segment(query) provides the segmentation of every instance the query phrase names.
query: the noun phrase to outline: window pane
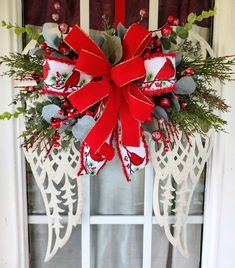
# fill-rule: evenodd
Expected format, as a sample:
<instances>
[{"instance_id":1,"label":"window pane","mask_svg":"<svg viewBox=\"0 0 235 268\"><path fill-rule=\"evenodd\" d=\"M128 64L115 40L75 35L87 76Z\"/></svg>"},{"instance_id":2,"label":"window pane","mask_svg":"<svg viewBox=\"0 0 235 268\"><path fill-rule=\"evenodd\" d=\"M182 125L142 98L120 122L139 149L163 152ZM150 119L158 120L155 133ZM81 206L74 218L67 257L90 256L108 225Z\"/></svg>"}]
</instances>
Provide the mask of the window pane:
<instances>
[{"instance_id":1,"label":"window pane","mask_svg":"<svg viewBox=\"0 0 235 268\"><path fill-rule=\"evenodd\" d=\"M91 177L90 181L91 187L91 215L98 214L106 214L129 215L143 215L144 199L144 170L141 170L131 176L132 182L127 182L122 170L120 161L118 157L115 157L115 159L108 163L106 165L100 172L96 177Z\"/></svg>"},{"instance_id":2,"label":"window pane","mask_svg":"<svg viewBox=\"0 0 235 268\"><path fill-rule=\"evenodd\" d=\"M153 225L152 244L152 268L198 268L200 267L201 241L202 229L202 225L197 225L191 224L187 226L188 247L189 253L189 258L186 258L181 255L178 250L175 249L168 241L165 235L163 228L157 225Z\"/></svg>"},{"instance_id":3,"label":"window pane","mask_svg":"<svg viewBox=\"0 0 235 268\"><path fill-rule=\"evenodd\" d=\"M46 263L43 261L46 255L47 243L47 225L42 225L39 224L35 225L29 225L29 232L30 254L30 268L63 268L67 267L72 268L81 268L81 227L79 226L75 228L73 234L67 244L63 248L62 250L59 250L52 260Z\"/></svg>"},{"instance_id":4,"label":"window pane","mask_svg":"<svg viewBox=\"0 0 235 268\"><path fill-rule=\"evenodd\" d=\"M143 226L139 225L96 225L91 228L92 232L91 255L92 264L91 267L94 268L105 268L103 267L112 268L142 268L142 258L143 252L142 248L143 240Z\"/></svg>"}]
</instances>

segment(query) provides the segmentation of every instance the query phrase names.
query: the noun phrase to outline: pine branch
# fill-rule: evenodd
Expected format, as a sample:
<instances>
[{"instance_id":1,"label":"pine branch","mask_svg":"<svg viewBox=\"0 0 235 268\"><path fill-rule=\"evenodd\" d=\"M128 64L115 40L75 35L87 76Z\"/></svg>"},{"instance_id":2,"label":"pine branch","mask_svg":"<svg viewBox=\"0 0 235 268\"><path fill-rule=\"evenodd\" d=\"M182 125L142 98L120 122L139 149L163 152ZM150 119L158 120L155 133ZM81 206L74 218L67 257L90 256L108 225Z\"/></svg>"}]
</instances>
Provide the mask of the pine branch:
<instances>
[{"instance_id":1,"label":"pine branch","mask_svg":"<svg viewBox=\"0 0 235 268\"><path fill-rule=\"evenodd\" d=\"M226 125L226 121L225 121L218 116L216 115L205 106L199 104L199 103L195 102L191 99L188 98L187 103L187 107L186 109L182 109L179 111L175 111L177 110L173 107L169 113L169 114L171 122L175 125L181 130L187 132L185 133L191 134L195 132L205 135L208 130L212 128L216 130L217 131L224 131L224 125Z\"/></svg>"},{"instance_id":2,"label":"pine branch","mask_svg":"<svg viewBox=\"0 0 235 268\"><path fill-rule=\"evenodd\" d=\"M28 55L17 53L10 53L9 56L1 56L0 59L0 65L4 64L6 66L10 69L2 74L4 75L11 76L9 77L15 76L18 78L23 79L29 77L33 78L42 76L42 74L43 58L38 57L34 57L27 54Z\"/></svg>"}]
</instances>

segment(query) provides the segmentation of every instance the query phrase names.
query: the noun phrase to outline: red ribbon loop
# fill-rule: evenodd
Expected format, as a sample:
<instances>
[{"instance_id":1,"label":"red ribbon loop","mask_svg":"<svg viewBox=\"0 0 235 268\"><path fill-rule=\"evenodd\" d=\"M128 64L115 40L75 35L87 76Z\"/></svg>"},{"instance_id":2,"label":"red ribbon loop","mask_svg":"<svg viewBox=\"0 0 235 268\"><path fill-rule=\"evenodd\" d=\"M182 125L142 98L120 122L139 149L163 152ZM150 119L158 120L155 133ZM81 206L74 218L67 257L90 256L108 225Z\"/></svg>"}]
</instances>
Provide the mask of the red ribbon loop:
<instances>
[{"instance_id":1,"label":"red ribbon loop","mask_svg":"<svg viewBox=\"0 0 235 268\"><path fill-rule=\"evenodd\" d=\"M81 71L86 73L94 77L100 77L105 75L105 76L109 75L111 65L105 58L98 56L93 53L86 50L81 50L80 54L79 55L79 59L76 64L75 66L75 70Z\"/></svg>"},{"instance_id":2,"label":"red ribbon loop","mask_svg":"<svg viewBox=\"0 0 235 268\"><path fill-rule=\"evenodd\" d=\"M149 116L151 113L153 108L153 104L152 103L142 92L139 88L132 84L128 88L124 93L125 98L129 106L132 116L132 117L141 122L145 122L149 117Z\"/></svg>"},{"instance_id":3,"label":"red ribbon loop","mask_svg":"<svg viewBox=\"0 0 235 268\"><path fill-rule=\"evenodd\" d=\"M83 112L89 108L109 95L110 91L110 87L109 80L105 79L103 79L103 80L95 82L91 82L86 85L79 90L72 93L68 96L69 99L71 103L79 112Z\"/></svg>"},{"instance_id":4,"label":"red ribbon loop","mask_svg":"<svg viewBox=\"0 0 235 268\"><path fill-rule=\"evenodd\" d=\"M111 77L112 79L117 85L121 87L141 78L145 77L145 70L144 63L141 57L139 56L138 56L133 58L119 64L115 66L111 69Z\"/></svg>"},{"instance_id":5,"label":"red ribbon loop","mask_svg":"<svg viewBox=\"0 0 235 268\"><path fill-rule=\"evenodd\" d=\"M77 25L76 24L65 38L64 41L68 45L79 55L81 50L84 49L95 54L96 55L105 58L105 56L103 52L89 36Z\"/></svg>"},{"instance_id":6,"label":"red ribbon loop","mask_svg":"<svg viewBox=\"0 0 235 268\"><path fill-rule=\"evenodd\" d=\"M153 108L153 104L132 82L144 77L145 71L143 59L140 56L147 44L151 35L151 33L138 24L134 24L128 30L123 40L124 61L117 65L112 67L100 49L78 26L74 27L64 40L79 56L76 64L75 69L86 73L95 77L104 77L101 81L91 82L68 96L68 98L73 106L81 113L98 102L107 97L105 108L101 116L97 121L84 140L90 147L93 152L98 153L104 156L109 160L114 156L114 150L106 141L112 134L117 125L118 120L120 117L122 140L124 146L140 146L140 123L145 121L150 115Z\"/></svg>"},{"instance_id":7,"label":"red ribbon loop","mask_svg":"<svg viewBox=\"0 0 235 268\"><path fill-rule=\"evenodd\" d=\"M123 60L125 60L133 57L137 55L141 55L149 42L152 36L151 32L148 31L148 30L136 23L130 26L125 35L122 42L124 54L123 52Z\"/></svg>"}]
</instances>

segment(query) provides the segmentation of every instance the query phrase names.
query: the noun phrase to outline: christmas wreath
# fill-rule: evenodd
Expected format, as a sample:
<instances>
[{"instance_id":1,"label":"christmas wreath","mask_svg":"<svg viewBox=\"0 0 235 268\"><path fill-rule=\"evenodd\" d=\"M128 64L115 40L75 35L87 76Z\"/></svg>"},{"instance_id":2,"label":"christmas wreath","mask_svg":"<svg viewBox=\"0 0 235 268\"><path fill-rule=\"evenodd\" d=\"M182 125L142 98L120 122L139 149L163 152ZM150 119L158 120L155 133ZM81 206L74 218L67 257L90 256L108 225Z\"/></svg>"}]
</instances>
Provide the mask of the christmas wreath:
<instances>
[{"instance_id":1,"label":"christmas wreath","mask_svg":"<svg viewBox=\"0 0 235 268\"><path fill-rule=\"evenodd\" d=\"M13 114L6 112L0 115L0 119L16 118L22 114L25 119L25 129L21 135L23 147L27 150L34 150L38 147L47 158L51 151L58 154L72 143L80 142L81 167L77 174L96 175L105 164L113 158L115 153L119 155L125 176L129 181L131 174L145 167L149 160L147 143L145 139L145 131L150 132L154 141L164 144L163 148L166 153L173 147L178 138L179 131L183 132L189 143L191 135L196 132L204 135L212 128L219 132L226 123L214 111L228 112L228 106L218 95L213 85L214 77L223 83L231 79L231 67L235 62L233 57L202 57L200 44L189 39L189 33L195 23L214 15L215 10L204 11L198 16L194 13L189 14L186 25L180 25L178 19L170 16L163 27L155 31L149 31L140 25L146 11L140 10L140 21L133 24L127 29L121 24L113 27L105 16L103 17L104 31L92 39L77 26L71 28L65 22L57 23L58 18L54 16L54 23L44 23L41 33L35 32L31 26L27 25L23 27L2 21L2 26L15 31L18 35L26 33L35 43L35 47L29 50L27 54L15 53L0 57L0 64L6 64L10 69L4 73L21 81L34 81L34 85L21 85L16 87L18 91L12 104L20 104Z\"/></svg>"}]
</instances>

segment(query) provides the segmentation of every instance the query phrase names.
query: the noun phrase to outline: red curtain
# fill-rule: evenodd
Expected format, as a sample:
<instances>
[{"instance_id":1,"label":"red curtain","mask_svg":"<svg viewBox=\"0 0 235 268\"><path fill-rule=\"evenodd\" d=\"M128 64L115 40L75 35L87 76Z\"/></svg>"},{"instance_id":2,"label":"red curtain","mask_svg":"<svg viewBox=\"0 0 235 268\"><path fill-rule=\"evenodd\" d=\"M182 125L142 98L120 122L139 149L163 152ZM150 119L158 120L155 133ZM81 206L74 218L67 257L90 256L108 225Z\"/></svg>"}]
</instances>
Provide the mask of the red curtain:
<instances>
[{"instance_id":1,"label":"red curtain","mask_svg":"<svg viewBox=\"0 0 235 268\"><path fill-rule=\"evenodd\" d=\"M181 23L185 23L188 14L192 11L199 13L203 10L208 10L211 6L211 0L159 0L159 27L165 23L167 16L172 15L179 18ZM53 5L54 0L24 0L24 24L41 25L45 22L52 21L51 14L54 12ZM102 24L101 15L106 14L110 19L111 23L113 23L114 17L114 1L106 0L90 0L91 11L90 12L90 25L92 29L102 29ZM62 21L66 21L71 26L75 24L79 24L79 18L80 10L79 6L80 0L60 0L62 8L60 16ZM149 1L143 0L126 0L126 24L127 26L139 19L139 10L142 8L149 9ZM210 22L207 20L200 24L202 26L208 27ZM147 26L147 20L143 23Z\"/></svg>"}]
</instances>

